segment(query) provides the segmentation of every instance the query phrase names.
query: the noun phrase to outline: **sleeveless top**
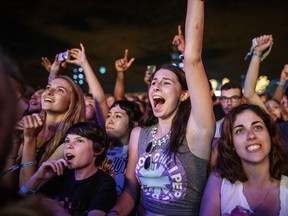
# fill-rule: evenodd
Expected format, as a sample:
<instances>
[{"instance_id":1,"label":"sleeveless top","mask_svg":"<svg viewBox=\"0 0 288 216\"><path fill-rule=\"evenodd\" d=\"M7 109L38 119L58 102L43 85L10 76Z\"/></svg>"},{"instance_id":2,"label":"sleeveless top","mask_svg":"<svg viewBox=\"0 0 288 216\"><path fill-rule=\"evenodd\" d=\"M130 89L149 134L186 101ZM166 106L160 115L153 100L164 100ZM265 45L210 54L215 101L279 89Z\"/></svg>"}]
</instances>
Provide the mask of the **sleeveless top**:
<instances>
[{"instance_id":1,"label":"sleeveless top","mask_svg":"<svg viewBox=\"0 0 288 216\"><path fill-rule=\"evenodd\" d=\"M195 156L191 152L188 147L186 138L179 149L179 153L168 155L164 152L168 142L167 140L161 147L156 147L152 153L146 153L147 144L152 141L151 127L141 128L138 146L138 160L135 171L136 172L136 176L141 187L140 203L147 211L163 215L199 215L199 211L202 194L207 180L207 175L208 161ZM147 169L144 168L145 160L150 155L152 159L152 164L151 168Z\"/></svg>"},{"instance_id":2,"label":"sleeveless top","mask_svg":"<svg viewBox=\"0 0 288 216\"><path fill-rule=\"evenodd\" d=\"M224 178L222 181L221 192L221 215L225 216L225 212L230 214L233 209L238 205L239 205L247 209L251 210L251 209L245 196L243 193L243 186L242 182L238 181L236 181L233 185L231 182ZM288 177L286 176L282 176L280 183L280 211L279 216L287 216L288 214Z\"/></svg>"}]
</instances>

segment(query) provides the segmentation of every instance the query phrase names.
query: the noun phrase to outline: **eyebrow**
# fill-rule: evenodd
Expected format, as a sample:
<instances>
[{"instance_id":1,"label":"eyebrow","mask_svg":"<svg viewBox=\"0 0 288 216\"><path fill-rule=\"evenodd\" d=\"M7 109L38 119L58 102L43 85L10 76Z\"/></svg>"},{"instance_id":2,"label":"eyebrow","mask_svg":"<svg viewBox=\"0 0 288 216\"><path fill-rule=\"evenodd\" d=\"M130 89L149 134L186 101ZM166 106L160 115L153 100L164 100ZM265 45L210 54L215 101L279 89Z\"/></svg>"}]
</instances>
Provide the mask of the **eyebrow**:
<instances>
[{"instance_id":1,"label":"eyebrow","mask_svg":"<svg viewBox=\"0 0 288 216\"><path fill-rule=\"evenodd\" d=\"M168 80L173 82L174 81L170 78L163 77L162 79L164 80ZM158 80L158 78L156 77L154 77L153 80Z\"/></svg>"},{"instance_id":2,"label":"eyebrow","mask_svg":"<svg viewBox=\"0 0 288 216\"><path fill-rule=\"evenodd\" d=\"M122 115L126 113L124 109L123 111L119 111L113 113L117 114L122 114ZM113 112L110 111L109 110L108 114Z\"/></svg>"},{"instance_id":3,"label":"eyebrow","mask_svg":"<svg viewBox=\"0 0 288 216\"><path fill-rule=\"evenodd\" d=\"M253 121L251 125L254 125L259 123L264 124L262 121L254 121L254 123ZM236 126L232 128L234 129L240 127L244 127L244 125L242 124L238 125L236 125Z\"/></svg>"}]
</instances>

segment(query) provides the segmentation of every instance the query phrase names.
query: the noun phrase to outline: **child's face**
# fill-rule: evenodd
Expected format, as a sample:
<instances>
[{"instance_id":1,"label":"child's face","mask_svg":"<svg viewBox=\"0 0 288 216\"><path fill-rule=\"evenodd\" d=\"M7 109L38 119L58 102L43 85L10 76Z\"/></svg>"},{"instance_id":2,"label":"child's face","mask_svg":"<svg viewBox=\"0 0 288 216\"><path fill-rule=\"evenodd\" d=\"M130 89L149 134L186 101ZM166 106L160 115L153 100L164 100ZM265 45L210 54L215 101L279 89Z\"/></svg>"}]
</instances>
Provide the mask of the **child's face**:
<instances>
[{"instance_id":1,"label":"child's face","mask_svg":"<svg viewBox=\"0 0 288 216\"><path fill-rule=\"evenodd\" d=\"M115 105L117 106L113 107L109 110L107 118L105 124L106 131L109 137L112 138L120 138L120 139L128 135L129 135L130 131L128 127L129 127L129 118L125 110L121 109L119 105Z\"/></svg>"},{"instance_id":2,"label":"child's face","mask_svg":"<svg viewBox=\"0 0 288 216\"><path fill-rule=\"evenodd\" d=\"M95 166L95 162L96 156L93 150L93 142L90 140L84 137L78 135L72 134L68 134L65 140L64 156L67 161L69 165L69 169L82 169L91 166Z\"/></svg>"}]
</instances>

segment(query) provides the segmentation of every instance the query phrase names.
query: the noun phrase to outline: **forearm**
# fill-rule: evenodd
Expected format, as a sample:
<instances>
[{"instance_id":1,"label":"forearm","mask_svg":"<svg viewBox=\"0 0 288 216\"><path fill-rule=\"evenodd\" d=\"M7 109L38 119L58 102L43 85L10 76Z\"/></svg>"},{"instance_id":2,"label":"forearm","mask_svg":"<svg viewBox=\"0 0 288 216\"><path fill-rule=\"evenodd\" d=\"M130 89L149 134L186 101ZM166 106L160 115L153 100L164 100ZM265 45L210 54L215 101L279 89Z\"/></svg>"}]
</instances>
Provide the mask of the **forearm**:
<instances>
[{"instance_id":1,"label":"forearm","mask_svg":"<svg viewBox=\"0 0 288 216\"><path fill-rule=\"evenodd\" d=\"M244 95L249 101L253 99L256 95L257 94L255 89L256 89L257 80L259 75L260 65L261 60L259 56L255 56L253 55L250 62L247 72L244 84Z\"/></svg>"},{"instance_id":2,"label":"forearm","mask_svg":"<svg viewBox=\"0 0 288 216\"><path fill-rule=\"evenodd\" d=\"M261 59L258 55L253 55L250 62L246 76L244 84L244 95L247 99L249 103L252 103L262 107L266 112L267 110L264 104L256 92L256 87L257 81L259 74L260 65Z\"/></svg>"},{"instance_id":3,"label":"forearm","mask_svg":"<svg viewBox=\"0 0 288 216\"><path fill-rule=\"evenodd\" d=\"M115 100L124 100L125 96L125 73L123 72L117 72L117 76L114 88L114 94Z\"/></svg>"},{"instance_id":4,"label":"forearm","mask_svg":"<svg viewBox=\"0 0 288 216\"><path fill-rule=\"evenodd\" d=\"M106 96L102 87L99 81L90 65L88 61L87 61L80 66L83 68L85 76L86 76L86 80L88 84L89 88L94 99L98 104L105 103L106 103Z\"/></svg>"},{"instance_id":5,"label":"forearm","mask_svg":"<svg viewBox=\"0 0 288 216\"><path fill-rule=\"evenodd\" d=\"M21 164L27 164L27 166L20 167L20 172L19 185L21 186L26 183L31 176L36 172L36 150L37 138L35 137L31 138L24 138L23 150L22 151Z\"/></svg>"},{"instance_id":6,"label":"forearm","mask_svg":"<svg viewBox=\"0 0 288 216\"><path fill-rule=\"evenodd\" d=\"M204 1L198 0L188 0L187 9L185 28L185 35L186 43L184 55L184 68L186 79L188 86L190 99L193 106L193 108L191 111L193 118L201 128L206 129L211 128L210 134L214 134L214 126L215 120L213 110L213 105L210 93L209 82L207 78L201 57L202 51L203 36L204 24ZM199 100L199 92L201 92L201 100Z\"/></svg>"},{"instance_id":7,"label":"forearm","mask_svg":"<svg viewBox=\"0 0 288 216\"><path fill-rule=\"evenodd\" d=\"M185 26L185 37L186 41L184 53L184 62L188 62L185 60L189 60L189 62L200 62L201 60L203 42L204 22L204 1L200 0L188 0L187 5L187 10Z\"/></svg>"},{"instance_id":8,"label":"forearm","mask_svg":"<svg viewBox=\"0 0 288 216\"><path fill-rule=\"evenodd\" d=\"M37 174L35 174L29 178L27 182L21 186L20 191L24 196L25 190L30 191L36 191L39 186L44 180L43 180L39 178L38 178Z\"/></svg>"},{"instance_id":9,"label":"forearm","mask_svg":"<svg viewBox=\"0 0 288 216\"><path fill-rule=\"evenodd\" d=\"M133 199L133 195L132 197L129 191L124 190L121 195L118 199L115 206L111 209L111 212L115 211L116 213L117 211L117 215L121 216L125 216L130 214L129 213L133 210L136 202L134 197ZM109 213L108 214L109 216Z\"/></svg>"},{"instance_id":10,"label":"forearm","mask_svg":"<svg viewBox=\"0 0 288 216\"><path fill-rule=\"evenodd\" d=\"M108 112L108 106L106 100L106 96L102 87L98 79L94 73L88 61L84 62L86 63L81 64L82 69L83 68L89 88L94 100L96 111L97 117L99 122L105 122Z\"/></svg>"},{"instance_id":11,"label":"forearm","mask_svg":"<svg viewBox=\"0 0 288 216\"><path fill-rule=\"evenodd\" d=\"M284 94L286 83L286 79L280 78L280 79L277 83L277 85L274 91L272 98L277 100L277 101L281 102L282 98Z\"/></svg>"}]
</instances>

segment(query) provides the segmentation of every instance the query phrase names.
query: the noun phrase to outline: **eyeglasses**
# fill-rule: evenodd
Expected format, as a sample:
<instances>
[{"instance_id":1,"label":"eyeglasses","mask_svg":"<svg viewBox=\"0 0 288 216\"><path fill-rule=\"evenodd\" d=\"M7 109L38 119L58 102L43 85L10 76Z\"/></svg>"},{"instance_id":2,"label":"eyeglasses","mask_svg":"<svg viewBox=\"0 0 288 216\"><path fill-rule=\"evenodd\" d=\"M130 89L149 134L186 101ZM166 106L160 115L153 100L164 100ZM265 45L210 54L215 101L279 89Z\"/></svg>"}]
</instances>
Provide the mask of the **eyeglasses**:
<instances>
[{"instance_id":1,"label":"eyeglasses","mask_svg":"<svg viewBox=\"0 0 288 216\"><path fill-rule=\"evenodd\" d=\"M144 164L144 168L147 170L150 168L152 160L152 158L150 154L153 152L154 148L152 142L148 143L148 144L146 148L146 153L149 154L148 157L146 157Z\"/></svg>"},{"instance_id":2,"label":"eyeglasses","mask_svg":"<svg viewBox=\"0 0 288 216\"><path fill-rule=\"evenodd\" d=\"M238 102L239 101L241 97L236 95L232 95L234 96L228 97L222 96L219 98L222 103L227 103L229 99L230 100L232 101L230 102Z\"/></svg>"}]
</instances>

